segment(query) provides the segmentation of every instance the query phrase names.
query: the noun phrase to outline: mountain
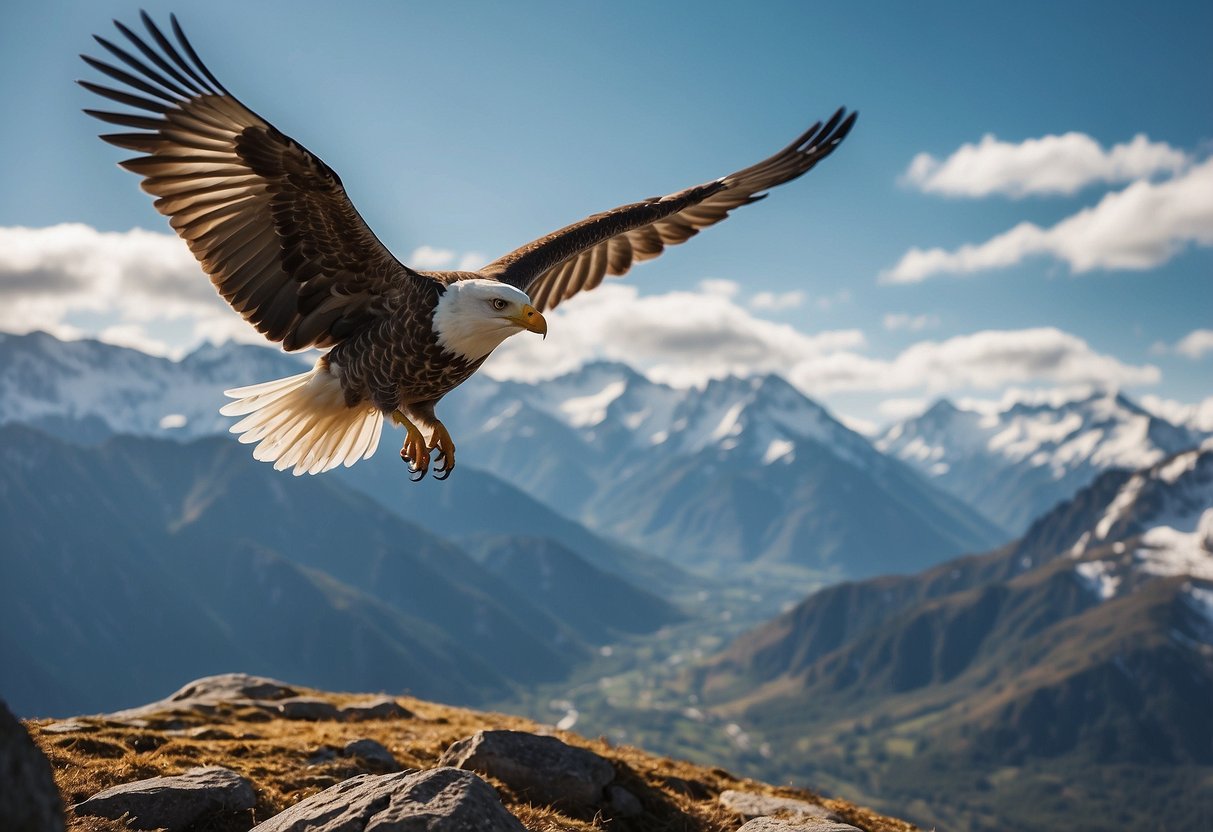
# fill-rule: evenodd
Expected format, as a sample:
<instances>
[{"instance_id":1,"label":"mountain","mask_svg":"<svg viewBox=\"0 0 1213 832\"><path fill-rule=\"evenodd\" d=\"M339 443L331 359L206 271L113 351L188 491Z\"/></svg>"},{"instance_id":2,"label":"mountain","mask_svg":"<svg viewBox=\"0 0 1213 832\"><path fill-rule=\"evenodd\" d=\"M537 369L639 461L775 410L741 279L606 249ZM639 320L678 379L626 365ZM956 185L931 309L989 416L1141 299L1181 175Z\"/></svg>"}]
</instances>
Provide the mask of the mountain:
<instances>
[{"instance_id":1,"label":"mountain","mask_svg":"<svg viewBox=\"0 0 1213 832\"><path fill-rule=\"evenodd\" d=\"M0 424L26 423L76 442L94 442L119 434L189 439L226 432L231 420L219 415L218 410L227 400L222 393L224 389L300 372L316 360L247 344L204 345L178 362L91 340L61 341L41 331L22 335L0 333Z\"/></svg>"},{"instance_id":2,"label":"mountain","mask_svg":"<svg viewBox=\"0 0 1213 832\"><path fill-rule=\"evenodd\" d=\"M574 552L550 537L529 538L512 535L487 535L463 541L464 548L491 572L509 583L532 602L538 604L591 643L606 644L625 636L649 633L684 618L669 602L589 563Z\"/></svg>"},{"instance_id":3,"label":"mountain","mask_svg":"<svg viewBox=\"0 0 1213 832\"><path fill-rule=\"evenodd\" d=\"M662 559L598 534L561 515L503 479L461 462L458 475L441 482L430 478L414 483L402 481L402 466L397 455L385 450L349 469L340 469L335 475L407 521L466 547L486 536L514 536L551 541L601 571L619 577L638 587L652 587L664 598L684 597L703 588L705 581ZM672 607L667 608L671 620L679 615Z\"/></svg>"},{"instance_id":4,"label":"mountain","mask_svg":"<svg viewBox=\"0 0 1213 832\"><path fill-rule=\"evenodd\" d=\"M1213 448L1187 450L1138 472L1110 471L1035 523L1021 539L990 554L957 559L916 575L842 584L821 590L781 617L743 636L696 674L694 688L712 708L770 744L771 758L802 776L921 807L919 821L951 829L1105 829L1111 816L1116 827L1197 828L1213 807L1213 606Z\"/></svg>"},{"instance_id":5,"label":"mountain","mask_svg":"<svg viewBox=\"0 0 1213 832\"><path fill-rule=\"evenodd\" d=\"M481 465L584 524L690 568L726 576L754 565L776 570L788 566L834 577L867 575L918 568L945 555L989 547L1005 535L966 505L934 488L908 466L886 456L778 376L710 381L703 389L675 389L651 381L620 364L599 363L538 385L483 380L451 394L461 447ZM894 550L885 545L891 534L902 543ZM495 414L485 421L475 415Z\"/></svg>"},{"instance_id":6,"label":"mountain","mask_svg":"<svg viewBox=\"0 0 1213 832\"><path fill-rule=\"evenodd\" d=\"M615 569L596 543L584 548L566 537L558 541L596 564L632 581L658 578L659 568L636 551L659 555L687 568L728 577L756 568L779 576L852 577L917 569L946 556L988 548L1007 536L962 501L931 485L908 465L888 457L777 376L712 381L703 389L675 389L651 381L621 364L600 363L540 384L496 381L481 373L444 399L441 415L459 443L461 466L480 467L567 518L603 536L622 539L632 550ZM0 423L25 422L74 441L95 441L115 433L183 439L225 432L228 421L217 415L224 388L297 373L304 358L251 346L206 346L177 362L91 341L60 342L42 333L0 337ZM361 464L349 471L350 482L381 500L401 486ZM387 437L381 456L394 458ZM884 544L890 535L901 542L895 549Z\"/></svg>"},{"instance_id":7,"label":"mountain","mask_svg":"<svg viewBox=\"0 0 1213 832\"><path fill-rule=\"evenodd\" d=\"M1205 434L1186 426L1172 424L1117 393L1101 393L1058 403L1016 403L1001 410L981 412L959 408L943 399L921 415L892 426L875 443L879 449L916 467L924 475L1001 526L1021 534L1033 520L1111 468L1140 469L1176 452L1197 446Z\"/></svg>"},{"instance_id":8,"label":"mountain","mask_svg":"<svg viewBox=\"0 0 1213 832\"><path fill-rule=\"evenodd\" d=\"M21 425L0 427L0 524L6 532L0 565L0 653L22 672L21 685L4 691L18 713L96 711L175 684L195 673L236 667L344 686L433 692L453 701L474 702L500 696L514 683L557 679L588 654L588 645L576 632L459 549L326 478L287 478L267 467L249 464L244 448L223 438L186 443L119 436L96 447L72 446Z\"/></svg>"}]
</instances>

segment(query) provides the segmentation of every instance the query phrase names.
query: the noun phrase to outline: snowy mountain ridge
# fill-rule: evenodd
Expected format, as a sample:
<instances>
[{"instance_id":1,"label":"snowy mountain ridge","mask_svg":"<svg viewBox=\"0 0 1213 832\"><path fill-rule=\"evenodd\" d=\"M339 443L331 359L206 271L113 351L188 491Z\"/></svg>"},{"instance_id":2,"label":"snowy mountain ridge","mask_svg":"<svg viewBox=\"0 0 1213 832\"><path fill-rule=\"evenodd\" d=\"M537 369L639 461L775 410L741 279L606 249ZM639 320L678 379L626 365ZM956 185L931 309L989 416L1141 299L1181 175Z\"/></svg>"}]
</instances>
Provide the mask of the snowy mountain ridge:
<instances>
[{"instance_id":1,"label":"snowy mountain ridge","mask_svg":"<svg viewBox=\"0 0 1213 832\"><path fill-rule=\"evenodd\" d=\"M1132 475L1116 492L1093 527L1082 534L1070 549L1070 556L1082 560L1074 569L1103 601L1130 590L1146 576L1161 577L1187 576L1204 581L1213 581L1213 441L1207 441L1201 448L1183 452ZM1200 593L1213 593L1206 587Z\"/></svg>"},{"instance_id":2,"label":"snowy mountain ridge","mask_svg":"<svg viewBox=\"0 0 1213 832\"><path fill-rule=\"evenodd\" d=\"M1020 530L1052 505L1090 483L1100 472L1115 468L1134 470L1145 468L1170 455L1199 445L1207 434L1169 422L1149 412L1119 393L1102 392L1061 402L1019 403L986 412L961 408L943 399L922 415L894 425L876 440L876 447L912 465L939 485L1011 530Z\"/></svg>"}]
</instances>

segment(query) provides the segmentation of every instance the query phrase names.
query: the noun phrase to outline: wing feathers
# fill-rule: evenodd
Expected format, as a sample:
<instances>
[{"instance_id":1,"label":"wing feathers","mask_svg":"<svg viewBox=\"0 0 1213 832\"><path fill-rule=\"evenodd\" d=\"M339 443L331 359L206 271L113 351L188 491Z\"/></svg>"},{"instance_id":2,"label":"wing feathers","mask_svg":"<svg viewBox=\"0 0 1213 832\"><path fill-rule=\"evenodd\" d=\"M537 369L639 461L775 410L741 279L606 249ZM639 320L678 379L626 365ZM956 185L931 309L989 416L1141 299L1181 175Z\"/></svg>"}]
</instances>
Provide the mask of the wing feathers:
<instances>
[{"instance_id":1,"label":"wing feathers","mask_svg":"<svg viewBox=\"0 0 1213 832\"><path fill-rule=\"evenodd\" d=\"M350 202L336 174L320 160L235 99L202 62L173 16L170 38L144 13L145 37L116 22L117 29L134 48L134 52L99 36L96 40L117 64L82 55L88 66L120 85L119 89L81 80L83 88L142 113L85 110L101 121L131 130L101 136L109 143L142 154L120 164L143 178L141 187L155 197L155 205L186 242L223 297L262 333L290 349L331 346L381 315L383 295L410 291L425 278L399 264L375 237Z\"/></svg>"},{"instance_id":2,"label":"wing feathers","mask_svg":"<svg viewBox=\"0 0 1213 832\"><path fill-rule=\"evenodd\" d=\"M658 257L667 245L679 244L728 216L733 209L763 199L769 189L799 177L832 152L850 131L858 114L839 109L826 123L817 122L778 153L754 165L709 183L660 198L650 199L590 217L533 242L490 264L483 271L526 291L540 310L552 307L579 292L595 288L606 275L624 275L634 263Z\"/></svg>"}]
</instances>

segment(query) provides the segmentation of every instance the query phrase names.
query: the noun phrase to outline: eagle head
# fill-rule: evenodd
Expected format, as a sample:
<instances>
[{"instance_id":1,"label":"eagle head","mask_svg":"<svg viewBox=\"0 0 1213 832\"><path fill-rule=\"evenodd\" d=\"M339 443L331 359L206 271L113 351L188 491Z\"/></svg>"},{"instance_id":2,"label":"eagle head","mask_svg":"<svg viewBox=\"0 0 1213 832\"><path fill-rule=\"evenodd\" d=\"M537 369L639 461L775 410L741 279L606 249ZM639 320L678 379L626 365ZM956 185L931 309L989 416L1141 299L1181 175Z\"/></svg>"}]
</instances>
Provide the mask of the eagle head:
<instances>
[{"instance_id":1,"label":"eagle head","mask_svg":"<svg viewBox=\"0 0 1213 832\"><path fill-rule=\"evenodd\" d=\"M482 359L511 335L524 330L547 336L547 323L542 314L535 309L526 293L508 284L483 278L454 281L447 285L433 312L432 326L438 345L470 361Z\"/></svg>"}]
</instances>

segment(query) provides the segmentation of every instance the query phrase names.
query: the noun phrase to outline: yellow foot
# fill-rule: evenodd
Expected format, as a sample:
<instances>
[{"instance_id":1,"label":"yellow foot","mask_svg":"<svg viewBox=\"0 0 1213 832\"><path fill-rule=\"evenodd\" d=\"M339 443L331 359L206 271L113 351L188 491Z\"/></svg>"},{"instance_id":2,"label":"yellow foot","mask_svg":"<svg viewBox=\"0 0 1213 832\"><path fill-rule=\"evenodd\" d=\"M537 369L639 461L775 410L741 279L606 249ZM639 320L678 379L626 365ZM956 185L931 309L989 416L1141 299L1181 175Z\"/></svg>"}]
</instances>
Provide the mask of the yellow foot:
<instances>
[{"instance_id":1,"label":"yellow foot","mask_svg":"<svg viewBox=\"0 0 1213 832\"><path fill-rule=\"evenodd\" d=\"M433 442L432 449L438 452L435 460L434 479L445 480L455 468L455 447L448 431L441 422L435 421L433 429Z\"/></svg>"},{"instance_id":2,"label":"yellow foot","mask_svg":"<svg viewBox=\"0 0 1213 832\"><path fill-rule=\"evenodd\" d=\"M424 478L429 469L430 461L430 451L422 433L401 411L397 410L392 415L392 419L395 423L403 425L406 429L406 436L400 454L403 461L408 464L412 481L417 482Z\"/></svg>"}]
</instances>

